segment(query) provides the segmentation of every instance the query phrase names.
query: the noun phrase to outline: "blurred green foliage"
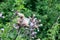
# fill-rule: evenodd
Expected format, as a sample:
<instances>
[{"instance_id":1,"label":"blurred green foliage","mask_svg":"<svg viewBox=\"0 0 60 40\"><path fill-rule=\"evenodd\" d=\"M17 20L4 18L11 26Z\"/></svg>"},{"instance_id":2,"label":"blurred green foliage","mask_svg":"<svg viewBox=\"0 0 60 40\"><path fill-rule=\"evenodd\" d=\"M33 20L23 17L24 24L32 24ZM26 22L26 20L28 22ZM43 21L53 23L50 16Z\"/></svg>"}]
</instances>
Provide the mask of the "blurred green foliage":
<instances>
[{"instance_id":1,"label":"blurred green foliage","mask_svg":"<svg viewBox=\"0 0 60 40\"><path fill-rule=\"evenodd\" d=\"M40 22L44 25L38 29L40 29L40 32L38 32L37 36L38 37L33 40L37 40L35 39L40 38L42 40L60 40L60 0L1 0L0 3L0 12L2 12L2 13L5 18L0 18L0 29L2 28L4 28L4 31L3 32L0 30L0 36L1 40L14 40L15 37L17 33L17 31L15 28L13 32L12 30L11 32L9 31L13 29L13 25L16 21L16 17L17 19L16 15L15 17L14 14L17 9L18 11L24 13L26 17L33 15L31 14L36 14L36 16L37 18L43 20ZM16 40L25 40L25 38L22 38L20 34L19 36L17 36ZM14 18L11 17L13 17L14 15ZM27 38L28 38L28 37L27 36Z\"/></svg>"}]
</instances>

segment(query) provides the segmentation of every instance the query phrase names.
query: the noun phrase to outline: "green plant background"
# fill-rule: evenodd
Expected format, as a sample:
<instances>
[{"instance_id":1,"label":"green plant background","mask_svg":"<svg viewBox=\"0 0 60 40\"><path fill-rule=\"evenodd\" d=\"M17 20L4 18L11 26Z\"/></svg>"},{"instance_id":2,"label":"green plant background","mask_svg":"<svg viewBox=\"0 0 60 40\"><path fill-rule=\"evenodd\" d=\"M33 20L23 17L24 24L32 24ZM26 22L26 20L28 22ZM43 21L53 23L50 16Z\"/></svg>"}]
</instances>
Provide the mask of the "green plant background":
<instances>
[{"instance_id":1,"label":"green plant background","mask_svg":"<svg viewBox=\"0 0 60 40\"><path fill-rule=\"evenodd\" d=\"M31 14L36 14L36 16L39 19L43 20L41 22L44 25L38 29L41 30L37 33L37 38L40 38L41 40L60 40L60 0L0 0L0 12L3 12L2 14L3 14L3 16L5 16L5 18L0 18L0 29L2 28L4 28L4 32L1 32L1 30L0 30L0 37L2 40L14 40L15 37L17 33L17 30L15 29L13 30L13 32L12 31L10 32L10 30L12 30L13 29L13 25L12 24L16 23L17 21L16 20L17 17L16 16L13 17L14 13L15 13L15 10L18 10L19 12L23 13L26 17L31 16ZM17 36L15 40L26 40L28 37L23 38L21 37L22 35ZM34 40L36 40L35 38ZM13 18L12 17L13 17ZM22 29L23 30L23 29Z\"/></svg>"}]
</instances>

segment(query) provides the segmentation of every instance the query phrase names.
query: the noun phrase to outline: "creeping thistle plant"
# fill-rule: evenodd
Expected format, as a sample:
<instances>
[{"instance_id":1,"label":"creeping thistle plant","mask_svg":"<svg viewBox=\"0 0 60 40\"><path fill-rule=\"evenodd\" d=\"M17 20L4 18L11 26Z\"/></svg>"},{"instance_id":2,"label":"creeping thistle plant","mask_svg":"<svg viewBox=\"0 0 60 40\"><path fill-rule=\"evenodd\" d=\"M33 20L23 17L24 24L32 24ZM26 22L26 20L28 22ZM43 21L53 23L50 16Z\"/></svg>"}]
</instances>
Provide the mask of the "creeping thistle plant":
<instances>
[{"instance_id":1,"label":"creeping thistle plant","mask_svg":"<svg viewBox=\"0 0 60 40\"><path fill-rule=\"evenodd\" d=\"M35 18L35 14L34 14L30 17L28 18L24 16L24 14L16 12L18 13L15 13L19 16L18 23L16 24L14 24L14 28L20 31L17 32L21 32L18 34L22 34L23 37L29 37L27 38L31 40L35 38L36 38L36 35L38 30L39 33L39 30L40 32L39 27L44 25L39 23L41 23L41 20L37 20L39 19ZM37 30L36 32L36 28ZM22 29L21 30L21 28L22 28ZM24 31L23 32L23 30L24 30Z\"/></svg>"}]
</instances>

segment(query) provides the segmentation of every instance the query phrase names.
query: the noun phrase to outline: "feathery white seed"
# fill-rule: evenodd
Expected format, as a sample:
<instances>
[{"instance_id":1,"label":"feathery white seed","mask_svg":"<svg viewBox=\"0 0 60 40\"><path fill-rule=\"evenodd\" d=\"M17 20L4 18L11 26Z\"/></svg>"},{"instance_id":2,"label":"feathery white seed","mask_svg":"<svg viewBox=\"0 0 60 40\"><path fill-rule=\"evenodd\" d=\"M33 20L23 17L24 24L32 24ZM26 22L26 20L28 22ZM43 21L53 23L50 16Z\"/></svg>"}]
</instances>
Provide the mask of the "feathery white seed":
<instances>
[{"instance_id":1,"label":"feathery white seed","mask_svg":"<svg viewBox=\"0 0 60 40\"><path fill-rule=\"evenodd\" d=\"M40 38L36 39L39 40L40 40Z\"/></svg>"},{"instance_id":2,"label":"feathery white seed","mask_svg":"<svg viewBox=\"0 0 60 40\"><path fill-rule=\"evenodd\" d=\"M1 28L2 31L4 31L4 28Z\"/></svg>"}]
</instances>

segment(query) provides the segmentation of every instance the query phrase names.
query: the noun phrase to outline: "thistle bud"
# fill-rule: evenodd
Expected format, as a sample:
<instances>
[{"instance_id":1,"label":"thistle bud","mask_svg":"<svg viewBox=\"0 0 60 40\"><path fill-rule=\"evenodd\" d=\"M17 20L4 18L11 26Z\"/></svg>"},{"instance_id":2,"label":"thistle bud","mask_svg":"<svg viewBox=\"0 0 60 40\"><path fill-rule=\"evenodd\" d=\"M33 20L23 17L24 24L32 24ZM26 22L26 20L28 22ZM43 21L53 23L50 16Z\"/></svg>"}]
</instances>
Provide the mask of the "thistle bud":
<instances>
[{"instance_id":1,"label":"thistle bud","mask_svg":"<svg viewBox=\"0 0 60 40\"><path fill-rule=\"evenodd\" d=\"M33 35L37 34L37 32L32 32L32 36Z\"/></svg>"},{"instance_id":2,"label":"thistle bud","mask_svg":"<svg viewBox=\"0 0 60 40\"><path fill-rule=\"evenodd\" d=\"M29 28L24 28L27 30Z\"/></svg>"},{"instance_id":3,"label":"thistle bud","mask_svg":"<svg viewBox=\"0 0 60 40\"><path fill-rule=\"evenodd\" d=\"M32 15L35 17L35 14Z\"/></svg>"},{"instance_id":4,"label":"thistle bud","mask_svg":"<svg viewBox=\"0 0 60 40\"><path fill-rule=\"evenodd\" d=\"M13 27L16 29L20 28L19 27L18 25L14 24L13 23Z\"/></svg>"},{"instance_id":5,"label":"thistle bud","mask_svg":"<svg viewBox=\"0 0 60 40\"><path fill-rule=\"evenodd\" d=\"M41 22L41 20L38 21Z\"/></svg>"},{"instance_id":6,"label":"thistle bud","mask_svg":"<svg viewBox=\"0 0 60 40\"><path fill-rule=\"evenodd\" d=\"M38 25L41 26L43 26L43 24Z\"/></svg>"}]
</instances>

